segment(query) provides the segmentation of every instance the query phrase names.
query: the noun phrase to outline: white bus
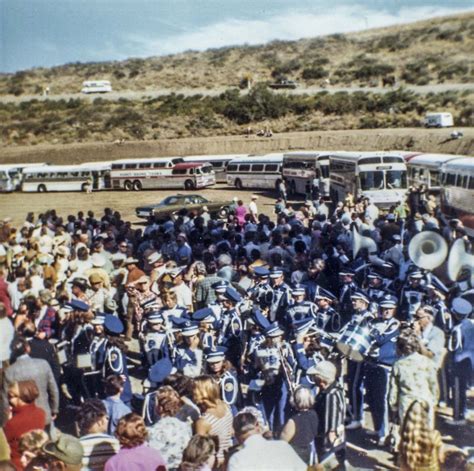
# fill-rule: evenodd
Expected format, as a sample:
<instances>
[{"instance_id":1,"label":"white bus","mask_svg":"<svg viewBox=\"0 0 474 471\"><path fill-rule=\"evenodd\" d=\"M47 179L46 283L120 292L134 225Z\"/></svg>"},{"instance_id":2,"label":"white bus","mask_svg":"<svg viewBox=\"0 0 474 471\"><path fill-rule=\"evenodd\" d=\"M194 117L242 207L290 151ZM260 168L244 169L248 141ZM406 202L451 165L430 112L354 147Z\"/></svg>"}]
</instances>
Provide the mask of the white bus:
<instances>
[{"instance_id":1,"label":"white bus","mask_svg":"<svg viewBox=\"0 0 474 471\"><path fill-rule=\"evenodd\" d=\"M418 185L416 186L425 185L428 190L434 192L439 192L441 187L440 174L441 166L445 163L456 158L459 158L459 156L447 154L418 154L411 158L407 159L408 186Z\"/></svg>"},{"instance_id":2,"label":"white bus","mask_svg":"<svg viewBox=\"0 0 474 471\"><path fill-rule=\"evenodd\" d=\"M41 163L35 164L6 164L0 165L0 192L10 192L20 190L23 178L23 170L30 167L34 167L43 166L47 164Z\"/></svg>"},{"instance_id":3,"label":"white bus","mask_svg":"<svg viewBox=\"0 0 474 471\"><path fill-rule=\"evenodd\" d=\"M215 184L215 174L210 164L189 163L185 163L182 157L175 157L172 158L123 159L112 162L111 175L111 185L113 189L121 189L139 191L143 189L154 189L171 188L191 190L210 186Z\"/></svg>"},{"instance_id":4,"label":"white bus","mask_svg":"<svg viewBox=\"0 0 474 471\"><path fill-rule=\"evenodd\" d=\"M370 152L359 153L337 152L330 156L330 188L332 202L343 201L348 192L352 193L355 198L368 197L379 207L386 209L404 199L407 191L407 184L406 165L403 157L398 154Z\"/></svg>"},{"instance_id":5,"label":"white bus","mask_svg":"<svg viewBox=\"0 0 474 471\"><path fill-rule=\"evenodd\" d=\"M237 158L242 158L248 155L246 154L227 154L223 155L199 155L187 156L183 157L185 162L202 163L207 163L211 164L214 170L217 183L224 183L228 180L226 179L227 173L227 166L230 161Z\"/></svg>"},{"instance_id":6,"label":"white bus","mask_svg":"<svg viewBox=\"0 0 474 471\"><path fill-rule=\"evenodd\" d=\"M321 197L329 197L330 184L329 171L329 158L330 152L316 151L300 151L287 153L283 154L283 163L282 176L286 183L289 194L294 194L296 193L305 195L311 193L312 183L316 176L319 180L319 189Z\"/></svg>"},{"instance_id":7,"label":"white bus","mask_svg":"<svg viewBox=\"0 0 474 471\"><path fill-rule=\"evenodd\" d=\"M84 81L82 85L81 93L87 94L94 93L105 93L112 92L111 82L107 80L97 80L93 81Z\"/></svg>"},{"instance_id":8,"label":"white bus","mask_svg":"<svg viewBox=\"0 0 474 471\"><path fill-rule=\"evenodd\" d=\"M283 154L276 154L256 155L235 159L230 162L227 167L227 184L238 189L248 188L269 189L277 189L279 184L282 180L281 169L282 171Z\"/></svg>"},{"instance_id":9,"label":"white bus","mask_svg":"<svg viewBox=\"0 0 474 471\"><path fill-rule=\"evenodd\" d=\"M447 161L441 166L441 193L440 198L442 213L449 217L454 217L461 220L469 236L474 238L474 157L461 157Z\"/></svg>"},{"instance_id":10,"label":"white bus","mask_svg":"<svg viewBox=\"0 0 474 471\"><path fill-rule=\"evenodd\" d=\"M78 165L73 166L59 165L47 165L49 166L32 167L25 169L23 173L22 192L60 192L83 191L87 190L88 185L92 184L92 190L100 190L106 188L106 184L108 169L92 165L91 167Z\"/></svg>"}]
</instances>

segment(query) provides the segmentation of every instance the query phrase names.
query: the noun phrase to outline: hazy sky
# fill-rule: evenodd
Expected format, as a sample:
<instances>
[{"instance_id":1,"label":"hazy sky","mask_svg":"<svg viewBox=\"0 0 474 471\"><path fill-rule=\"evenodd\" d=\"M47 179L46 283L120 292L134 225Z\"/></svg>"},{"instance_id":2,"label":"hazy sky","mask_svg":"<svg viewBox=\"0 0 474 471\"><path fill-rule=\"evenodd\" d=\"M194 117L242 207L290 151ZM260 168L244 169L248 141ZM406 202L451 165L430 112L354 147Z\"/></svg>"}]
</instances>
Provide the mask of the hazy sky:
<instances>
[{"instance_id":1,"label":"hazy sky","mask_svg":"<svg viewBox=\"0 0 474 471\"><path fill-rule=\"evenodd\" d=\"M174 53L192 49L197 50L239 44L259 44L275 39L296 39L340 32L345 32L414 21L435 16L447 15L474 9L474 0L216 0L0 0L0 72L10 72L38 66L49 66L72 62L103 61Z\"/></svg>"}]
</instances>

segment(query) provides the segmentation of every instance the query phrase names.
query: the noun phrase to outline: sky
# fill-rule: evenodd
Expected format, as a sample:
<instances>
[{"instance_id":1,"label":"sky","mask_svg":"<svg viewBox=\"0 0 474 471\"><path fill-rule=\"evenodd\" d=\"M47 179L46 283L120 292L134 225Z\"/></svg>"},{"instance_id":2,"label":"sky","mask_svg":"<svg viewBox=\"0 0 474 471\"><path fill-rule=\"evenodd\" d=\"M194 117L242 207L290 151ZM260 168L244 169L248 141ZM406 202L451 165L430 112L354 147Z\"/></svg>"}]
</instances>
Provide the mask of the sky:
<instances>
[{"instance_id":1,"label":"sky","mask_svg":"<svg viewBox=\"0 0 474 471\"><path fill-rule=\"evenodd\" d=\"M432 17L474 10L474 0L217 0L0 0L0 72L13 72L34 67L46 67L74 62L121 60L133 57L146 57L234 45L265 43L275 39L290 40L336 33L341 33L416 21Z\"/></svg>"}]
</instances>

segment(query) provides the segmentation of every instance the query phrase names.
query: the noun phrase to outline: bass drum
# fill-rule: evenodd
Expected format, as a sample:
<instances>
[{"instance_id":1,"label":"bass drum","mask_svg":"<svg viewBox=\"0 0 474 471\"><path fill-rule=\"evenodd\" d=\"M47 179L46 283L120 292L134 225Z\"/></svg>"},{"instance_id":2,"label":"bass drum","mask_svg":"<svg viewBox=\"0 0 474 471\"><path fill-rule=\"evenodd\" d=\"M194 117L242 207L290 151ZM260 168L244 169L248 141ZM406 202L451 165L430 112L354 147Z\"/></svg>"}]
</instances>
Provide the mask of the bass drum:
<instances>
[{"instance_id":1,"label":"bass drum","mask_svg":"<svg viewBox=\"0 0 474 471\"><path fill-rule=\"evenodd\" d=\"M372 342L370 331L368 327L349 325L345 331L340 336L336 345L338 350L349 359L358 362L362 362L371 346Z\"/></svg>"}]
</instances>

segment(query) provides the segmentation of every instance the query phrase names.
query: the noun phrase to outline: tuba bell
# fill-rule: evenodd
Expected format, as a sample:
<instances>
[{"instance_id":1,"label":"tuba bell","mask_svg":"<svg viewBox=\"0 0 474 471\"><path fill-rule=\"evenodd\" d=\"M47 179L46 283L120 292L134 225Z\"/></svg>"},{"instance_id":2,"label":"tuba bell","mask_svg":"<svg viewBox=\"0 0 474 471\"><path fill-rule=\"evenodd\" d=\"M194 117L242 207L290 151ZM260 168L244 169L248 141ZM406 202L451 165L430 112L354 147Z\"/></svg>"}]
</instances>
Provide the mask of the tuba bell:
<instances>
[{"instance_id":1,"label":"tuba bell","mask_svg":"<svg viewBox=\"0 0 474 471\"><path fill-rule=\"evenodd\" d=\"M470 272L471 286L473 285L474 281L474 255L468 254L465 249L465 245L463 239L457 239L453 244L451 248L448 260L448 264L447 268L448 276L452 281L456 282L459 276L463 270L467 270Z\"/></svg>"},{"instance_id":2,"label":"tuba bell","mask_svg":"<svg viewBox=\"0 0 474 471\"><path fill-rule=\"evenodd\" d=\"M353 259L355 259L359 251L364 248L368 250L369 254L377 251L377 244L372 238L365 236L360 235L354 226L353 229Z\"/></svg>"},{"instance_id":3,"label":"tuba bell","mask_svg":"<svg viewBox=\"0 0 474 471\"><path fill-rule=\"evenodd\" d=\"M448 253L448 245L442 236L437 233L429 231L425 231L419 233L412 238L408 248L409 256L415 265L426 270L432 270L441 265L445 260Z\"/></svg>"}]
</instances>

